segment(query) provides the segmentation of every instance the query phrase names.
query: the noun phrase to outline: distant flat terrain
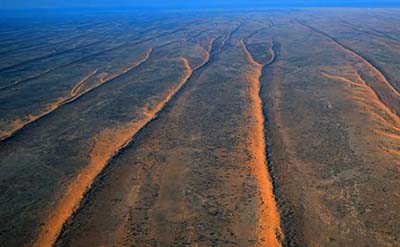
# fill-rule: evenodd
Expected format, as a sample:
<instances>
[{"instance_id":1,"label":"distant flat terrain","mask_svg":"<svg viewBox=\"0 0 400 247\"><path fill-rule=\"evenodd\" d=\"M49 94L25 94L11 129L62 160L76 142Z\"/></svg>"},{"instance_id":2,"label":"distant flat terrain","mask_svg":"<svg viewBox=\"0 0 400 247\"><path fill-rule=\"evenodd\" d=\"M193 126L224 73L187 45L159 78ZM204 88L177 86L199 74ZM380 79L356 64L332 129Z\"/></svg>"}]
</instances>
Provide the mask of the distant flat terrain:
<instances>
[{"instance_id":1,"label":"distant flat terrain","mask_svg":"<svg viewBox=\"0 0 400 247\"><path fill-rule=\"evenodd\" d=\"M71 12L4 15L0 24L0 247L25 246L45 247L56 246L222 246L392 247L400 246L400 10L393 9L309 9L221 11L167 11Z\"/></svg>"}]
</instances>

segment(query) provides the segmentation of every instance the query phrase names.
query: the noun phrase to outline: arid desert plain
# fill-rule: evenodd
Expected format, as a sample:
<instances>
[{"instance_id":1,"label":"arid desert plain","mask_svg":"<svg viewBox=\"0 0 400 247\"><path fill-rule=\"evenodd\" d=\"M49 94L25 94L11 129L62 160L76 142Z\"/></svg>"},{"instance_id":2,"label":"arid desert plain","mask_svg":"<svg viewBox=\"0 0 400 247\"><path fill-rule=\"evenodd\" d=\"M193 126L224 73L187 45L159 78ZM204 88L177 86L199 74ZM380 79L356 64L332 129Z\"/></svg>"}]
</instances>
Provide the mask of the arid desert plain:
<instances>
[{"instance_id":1,"label":"arid desert plain","mask_svg":"<svg viewBox=\"0 0 400 247\"><path fill-rule=\"evenodd\" d=\"M24 18L7 15L0 18L0 247L55 247L168 246L357 247L400 247L400 9L309 8L305 9L238 10L226 11L123 11L47 14L40 17L27 14Z\"/></svg>"}]
</instances>

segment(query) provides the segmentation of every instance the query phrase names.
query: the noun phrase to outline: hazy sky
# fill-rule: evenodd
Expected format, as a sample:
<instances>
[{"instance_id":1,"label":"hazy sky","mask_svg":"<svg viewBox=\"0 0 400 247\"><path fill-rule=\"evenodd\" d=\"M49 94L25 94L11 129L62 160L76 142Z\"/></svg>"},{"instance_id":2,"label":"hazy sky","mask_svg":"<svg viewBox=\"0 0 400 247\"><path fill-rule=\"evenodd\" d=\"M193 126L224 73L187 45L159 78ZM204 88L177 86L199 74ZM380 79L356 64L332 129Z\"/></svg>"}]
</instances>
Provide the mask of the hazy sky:
<instances>
[{"instance_id":1,"label":"hazy sky","mask_svg":"<svg viewBox=\"0 0 400 247\"><path fill-rule=\"evenodd\" d=\"M70 8L81 7L83 8L90 7L100 8L109 7L117 8L122 7L234 7L243 6L250 7L265 6L263 7L274 6L278 7L281 6L360 6L364 7L391 6L400 6L400 0L246 0L169 0L171 1L165 0L0 0L0 8Z\"/></svg>"}]
</instances>

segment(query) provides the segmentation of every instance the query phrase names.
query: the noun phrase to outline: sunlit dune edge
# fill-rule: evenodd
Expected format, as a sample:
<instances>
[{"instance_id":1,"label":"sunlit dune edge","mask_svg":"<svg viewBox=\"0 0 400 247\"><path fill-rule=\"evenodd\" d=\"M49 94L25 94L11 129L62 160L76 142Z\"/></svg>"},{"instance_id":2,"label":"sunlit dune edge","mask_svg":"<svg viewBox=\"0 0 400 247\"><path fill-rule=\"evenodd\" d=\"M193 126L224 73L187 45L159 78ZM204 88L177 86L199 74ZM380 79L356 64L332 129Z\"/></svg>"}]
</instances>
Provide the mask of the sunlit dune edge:
<instances>
[{"instance_id":1,"label":"sunlit dune edge","mask_svg":"<svg viewBox=\"0 0 400 247\"><path fill-rule=\"evenodd\" d=\"M351 90L354 94L353 98L360 104L367 106L368 104L372 104L380 110L379 112L383 112L386 117L390 119L390 124L384 117L380 116L378 120L383 121L389 126L392 126L397 129L400 125L400 117L395 114L389 107L381 101L379 97L373 89L365 82L357 71L353 71L354 79L352 79L339 75L333 75L326 72L321 72L322 75L327 78L338 81L345 82L351 85L357 86L358 87ZM369 108L370 112L374 110L370 106ZM378 113L374 111L373 114L376 116Z\"/></svg>"},{"instance_id":2,"label":"sunlit dune edge","mask_svg":"<svg viewBox=\"0 0 400 247\"><path fill-rule=\"evenodd\" d=\"M376 136L387 139L391 139L395 141L400 141L400 117L396 114L380 100L378 96L372 88L365 82L357 71L353 71L353 75L351 79L341 75L332 75L326 72L320 72L325 77L337 81L348 83L352 85L357 85L357 87L351 89L351 94L352 94L351 98L359 105L363 112L367 113L376 123L379 123L379 125L373 129ZM383 150L390 150L390 153L395 154L399 154L400 152L391 148L392 147L382 147Z\"/></svg>"},{"instance_id":3,"label":"sunlit dune edge","mask_svg":"<svg viewBox=\"0 0 400 247\"><path fill-rule=\"evenodd\" d=\"M258 215L257 232L257 246L282 246L280 239L284 236L281 227L280 216L273 193L272 182L267 169L266 158L266 147L264 129L264 118L262 110L262 102L259 95L260 91L260 79L262 72L263 65L257 63L248 50L244 41L241 41L240 44L247 60L253 67L247 71L245 77L250 84L249 91L251 99L251 114L255 119L255 123L252 127L254 131L250 133L251 137L249 141L249 146L254 158L251 165L255 177L256 177L260 192L260 202Z\"/></svg>"},{"instance_id":4,"label":"sunlit dune edge","mask_svg":"<svg viewBox=\"0 0 400 247\"><path fill-rule=\"evenodd\" d=\"M95 85L87 89L80 92L80 90L84 85L90 77L97 73L97 69L91 72L78 82L71 90L68 96L60 98L53 102L48 105L46 109L42 112L36 115L32 114L27 116L22 119L17 119L12 122L9 126L8 130L4 131L0 131L0 141L2 141L13 135L15 133L26 126L36 121L41 118L50 114L66 103L70 103L74 101L89 92L112 80L125 74L139 66L149 59L152 49L150 48L142 59L138 61L136 61L130 66L124 69L119 73L111 76L103 80L99 80Z\"/></svg>"},{"instance_id":5,"label":"sunlit dune edge","mask_svg":"<svg viewBox=\"0 0 400 247\"><path fill-rule=\"evenodd\" d=\"M297 21L296 23L301 27L312 31L328 39L335 45L338 50L341 50L345 53L349 55L369 69L369 71L373 73L374 80L371 84L363 80L378 97L381 102L386 105L388 109L392 112L397 115L399 114L399 109L398 105L390 101L398 101L400 98L400 93L392 84L381 70L379 69L371 62L361 54L343 44L335 38L329 34L319 30L314 27L308 25ZM361 76L358 72L358 74L361 79Z\"/></svg>"},{"instance_id":6,"label":"sunlit dune edge","mask_svg":"<svg viewBox=\"0 0 400 247\"><path fill-rule=\"evenodd\" d=\"M34 245L36 247L49 247L53 245L57 238L64 224L77 208L85 193L91 186L94 180L112 158L128 145L136 134L149 122L157 116L157 115L179 90L181 89L191 76L192 70L187 59L183 57L180 58L184 66L185 73L181 81L172 89L168 93L164 100L156 105L151 111L143 114L144 118L140 120L125 125L118 128L111 128L103 130L94 138L91 150L89 154L89 159L88 164L76 177L70 184L65 193L50 213L49 216L40 232L38 237Z\"/></svg>"}]
</instances>

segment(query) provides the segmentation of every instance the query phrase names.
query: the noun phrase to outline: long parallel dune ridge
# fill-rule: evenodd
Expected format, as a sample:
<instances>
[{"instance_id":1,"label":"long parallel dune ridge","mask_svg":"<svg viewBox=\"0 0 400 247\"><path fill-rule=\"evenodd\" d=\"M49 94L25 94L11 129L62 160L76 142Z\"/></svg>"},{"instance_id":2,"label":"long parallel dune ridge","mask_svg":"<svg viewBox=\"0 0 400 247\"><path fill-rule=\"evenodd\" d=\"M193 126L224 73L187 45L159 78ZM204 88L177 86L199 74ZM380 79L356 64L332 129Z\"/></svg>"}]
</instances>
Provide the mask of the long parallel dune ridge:
<instances>
[{"instance_id":1,"label":"long parallel dune ridge","mask_svg":"<svg viewBox=\"0 0 400 247\"><path fill-rule=\"evenodd\" d=\"M87 81L90 78L97 73L98 69L95 69L87 75L81 80L71 89L70 96L71 98L76 96L81 89Z\"/></svg>"},{"instance_id":2,"label":"long parallel dune ridge","mask_svg":"<svg viewBox=\"0 0 400 247\"><path fill-rule=\"evenodd\" d=\"M81 92L78 91L83 88L87 79L82 83L81 83L74 87L70 94L74 95L68 99L65 100L66 103L69 103L77 99L87 93L99 87L104 84L109 82L133 70L147 61L150 57L153 50L151 47L145 54L143 58L138 61L134 61L131 65L126 68L122 69L119 73L113 74L104 78L102 78L98 81L91 87L86 89ZM72 93L75 88L75 94Z\"/></svg>"},{"instance_id":3,"label":"long parallel dune ridge","mask_svg":"<svg viewBox=\"0 0 400 247\"><path fill-rule=\"evenodd\" d=\"M356 101L364 106L368 106L368 102L369 103L375 106L379 107L379 111L383 116L388 117L391 122L386 124L392 125L395 124L396 126L400 124L400 119L390 108L385 105L376 93L365 81L357 71L353 71L351 78L355 79L351 79L341 75L333 75L326 72L322 72L322 75L328 78L338 81L344 82L355 87L356 88L352 88L352 92L356 93L357 96L353 97ZM384 118L380 118L381 121ZM386 122L389 120L385 120Z\"/></svg>"},{"instance_id":4,"label":"long parallel dune ridge","mask_svg":"<svg viewBox=\"0 0 400 247\"><path fill-rule=\"evenodd\" d=\"M25 60L22 62L10 65L3 67L0 68L0 72L4 72L4 71L17 68L22 65L28 64L33 62L38 61L56 56L62 55L75 50L78 50L89 47L93 45L98 43L98 41L94 42L77 47L70 48L60 51L54 52L36 57Z\"/></svg>"},{"instance_id":5,"label":"long parallel dune ridge","mask_svg":"<svg viewBox=\"0 0 400 247\"><path fill-rule=\"evenodd\" d=\"M10 125L9 130L0 132L0 142L10 137L15 133L21 129L45 116L50 114L66 103L70 103L84 95L89 92L104 84L109 82L116 78L121 76L136 68L145 62L150 56L152 52L151 47L146 53L144 57L138 61L136 61L131 65L120 72L116 74L110 76L104 79L100 80L91 87L85 90L81 90L88 79L95 75L97 73L98 69L91 72L78 82L71 90L68 96L58 99L54 102L48 105L46 110L36 115L29 115L22 119L18 119L13 121Z\"/></svg>"},{"instance_id":6,"label":"long parallel dune ridge","mask_svg":"<svg viewBox=\"0 0 400 247\"><path fill-rule=\"evenodd\" d=\"M203 62L203 63L199 65L195 68L193 69L196 70L200 68L206 64L209 61L210 57L210 53L212 48L213 42L214 44L215 39L209 39L207 46L207 49L204 49Z\"/></svg>"},{"instance_id":7,"label":"long parallel dune ridge","mask_svg":"<svg viewBox=\"0 0 400 247\"><path fill-rule=\"evenodd\" d=\"M307 24L300 22L296 22L303 27L313 31L329 39L336 45L338 49L343 51L347 53L362 63L366 67L373 72L375 78L368 84L383 101L390 109L398 115L400 114L400 93L389 81L383 73L378 68L362 55L353 50L342 43L332 36L327 33Z\"/></svg>"},{"instance_id":8,"label":"long parallel dune ridge","mask_svg":"<svg viewBox=\"0 0 400 247\"><path fill-rule=\"evenodd\" d=\"M146 112L143 119L117 128L106 129L97 135L93 141L92 148L89 154L89 159L88 164L77 176L71 183L64 195L59 201L51 213L47 221L41 231L38 238L33 246L40 247L49 247L53 245L64 224L78 206L85 193L96 177L108 163L111 158L117 154L127 145L128 145L137 132L145 126L150 121L155 118L162 109L190 78L192 71L187 59L180 57L181 60L185 67L184 75L182 79L166 96L163 101L157 104L150 112Z\"/></svg>"},{"instance_id":9,"label":"long parallel dune ridge","mask_svg":"<svg viewBox=\"0 0 400 247\"><path fill-rule=\"evenodd\" d=\"M261 195L258 216L258 224L257 228L258 246L282 246L279 238L283 237L281 227L279 213L273 193L271 178L268 173L266 161L266 150L264 126L264 118L262 108L262 102L260 96L260 79L262 72L263 65L256 62L248 50L244 41L241 39L241 46L248 62L253 66L247 73L246 76L247 81L250 83L249 88L252 102L251 109L252 114L255 118L254 129L251 133L251 138L248 142L254 158L254 162L251 166L258 183Z\"/></svg>"},{"instance_id":10,"label":"long parallel dune ridge","mask_svg":"<svg viewBox=\"0 0 400 247\"><path fill-rule=\"evenodd\" d=\"M396 114L382 102L376 93L363 79L357 71L352 71L349 78L342 75L334 75L326 72L322 72L322 75L330 79L345 83L352 86L351 91L352 95L352 99L356 101L362 108L365 111L379 123L385 127L383 128L373 130L379 135L384 136L390 138L396 139L400 139L400 117Z\"/></svg>"},{"instance_id":11,"label":"long parallel dune ridge","mask_svg":"<svg viewBox=\"0 0 400 247\"><path fill-rule=\"evenodd\" d=\"M373 36L384 39L384 40L388 40L397 44L400 44L400 40L382 31L375 30L371 31L367 29L361 28L360 26L350 23L346 21L343 21L342 23L347 26L354 30Z\"/></svg>"},{"instance_id":12,"label":"long parallel dune ridge","mask_svg":"<svg viewBox=\"0 0 400 247\"><path fill-rule=\"evenodd\" d=\"M3 16L0 6L0 196L0 247L90 247L127 246L150 247L158 246L285 247L399 247L400 227L400 8L349 8L215 9L208 11L182 9L159 11L143 9L118 11L60 11L56 14L44 12L15 14L10 10Z\"/></svg>"},{"instance_id":13,"label":"long parallel dune ridge","mask_svg":"<svg viewBox=\"0 0 400 247\"><path fill-rule=\"evenodd\" d=\"M123 45L119 45L111 48L105 49L95 53L80 57L69 60L64 63L55 66L51 65L46 69L45 70L33 75L25 77L26 78L16 80L14 81L10 84L6 86L0 87L0 91L7 90L11 89L16 86L19 86L32 80L40 78L43 76L62 68L66 67L85 60L97 55L100 55L107 52L117 48L121 48L124 44L125 46L127 44L125 42Z\"/></svg>"}]
</instances>

